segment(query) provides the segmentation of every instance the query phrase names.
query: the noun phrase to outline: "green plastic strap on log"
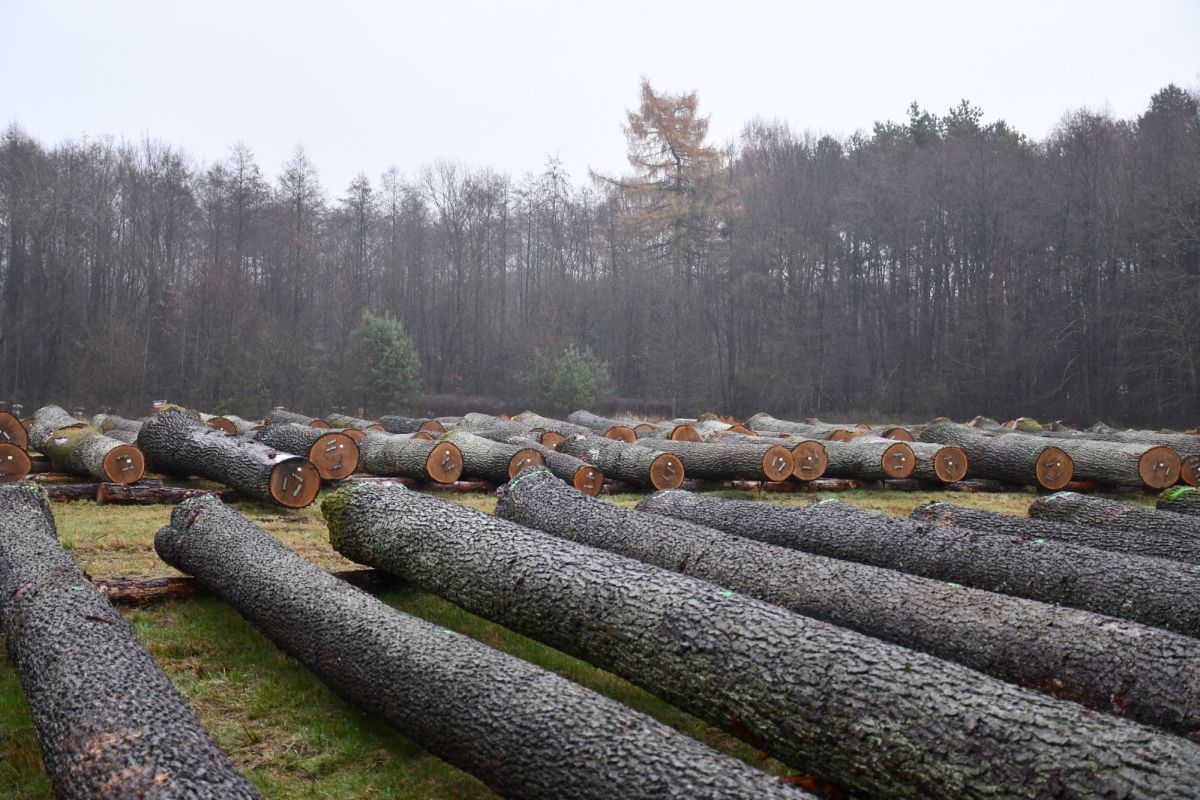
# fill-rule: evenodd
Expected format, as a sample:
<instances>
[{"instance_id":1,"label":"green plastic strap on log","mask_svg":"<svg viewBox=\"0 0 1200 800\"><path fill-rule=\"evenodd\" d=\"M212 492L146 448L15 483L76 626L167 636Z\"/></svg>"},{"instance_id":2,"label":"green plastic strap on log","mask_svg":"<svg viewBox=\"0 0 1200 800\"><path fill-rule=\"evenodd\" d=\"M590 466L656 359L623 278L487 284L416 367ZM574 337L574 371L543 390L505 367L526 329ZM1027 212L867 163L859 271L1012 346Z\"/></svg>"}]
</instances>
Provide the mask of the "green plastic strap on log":
<instances>
[{"instance_id":1,"label":"green plastic strap on log","mask_svg":"<svg viewBox=\"0 0 1200 800\"><path fill-rule=\"evenodd\" d=\"M528 478L534 475L546 473L549 474L550 470L544 467L535 467L531 468L527 468L520 473L516 478L510 480L508 483L509 488L512 489Z\"/></svg>"},{"instance_id":2,"label":"green plastic strap on log","mask_svg":"<svg viewBox=\"0 0 1200 800\"><path fill-rule=\"evenodd\" d=\"M964 587L960 584L953 582L948 582L946 585L951 588L958 589L958 588L962 588Z\"/></svg>"},{"instance_id":3,"label":"green plastic strap on log","mask_svg":"<svg viewBox=\"0 0 1200 800\"><path fill-rule=\"evenodd\" d=\"M1037 538L1033 540L1034 545L1035 544L1045 544L1046 540L1043 538Z\"/></svg>"},{"instance_id":4,"label":"green plastic strap on log","mask_svg":"<svg viewBox=\"0 0 1200 800\"><path fill-rule=\"evenodd\" d=\"M1169 501L1173 501L1184 495L1198 491L1192 487L1179 487L1166 492L1166 499Z\"/></svg>"},{"instance_id":5,"label":"green plastic strap on log","mask_svg":"<svg viewBox=\"0 0 1200 800\"><path fill-rule=\"evenodd\" d=\"M826 498L813 503L811 507L815 507L827 504L841 502L835 498Z\"/></svg>"}]
</instances>

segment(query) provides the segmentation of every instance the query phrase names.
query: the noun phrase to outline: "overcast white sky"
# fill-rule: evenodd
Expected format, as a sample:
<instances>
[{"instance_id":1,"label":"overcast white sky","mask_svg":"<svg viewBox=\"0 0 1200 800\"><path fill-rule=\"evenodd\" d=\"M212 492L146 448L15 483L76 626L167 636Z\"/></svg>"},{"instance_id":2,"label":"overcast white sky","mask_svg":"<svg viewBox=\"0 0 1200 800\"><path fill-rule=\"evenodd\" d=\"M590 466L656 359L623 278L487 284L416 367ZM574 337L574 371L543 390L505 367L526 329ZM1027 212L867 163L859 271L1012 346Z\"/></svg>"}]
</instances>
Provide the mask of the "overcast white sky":
<instances>
[{"instance_id":1,"label":"overcast white sky","mask_svg":"<svg viewBox=\"0 0 1200 800\"><path fill-rule=\"evenodd\" d=\"M561 2L317 2L70 0L0 0L0 127L14 121L47 144L88 134L159 138L205 161L222 158L237 140L248 144L271 176L300 142L319 167L324 185L336 197L360 169L374 179L391 164L410 175L425 163L444 157L521 176L557 154L578 182L590 167L610 172L624 169L623 112L635 105L641 75L663 90L697 90L715 140L729 141L754 117L787 120L795 129L846 134L884 118L900 119L912 99L939 113L965 98L1037 139L1043 137L1070 107L1106 108L1121 118L1141 113L1153 92L1171 82L1200 87L1200 0L940 2L710 2L706 0Z\"/></svg>"}]
</instances>

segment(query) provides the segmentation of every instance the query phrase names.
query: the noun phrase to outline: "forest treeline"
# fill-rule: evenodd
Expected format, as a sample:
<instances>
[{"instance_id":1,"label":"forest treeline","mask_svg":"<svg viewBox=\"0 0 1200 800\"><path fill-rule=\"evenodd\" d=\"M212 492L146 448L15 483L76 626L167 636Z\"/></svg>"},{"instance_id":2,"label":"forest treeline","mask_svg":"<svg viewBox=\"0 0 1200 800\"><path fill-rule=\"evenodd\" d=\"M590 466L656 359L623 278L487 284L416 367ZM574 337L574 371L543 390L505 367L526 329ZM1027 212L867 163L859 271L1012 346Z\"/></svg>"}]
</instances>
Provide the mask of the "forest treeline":
<instances>
[{"instance_id":1,"label":"forest treeline","mask_svg":"<svg viewBox=\"0 0 1200 800\"><path fill-rule=\"evenodd\" d=\"M783 124L755 122L726 150L712 145L695 96L657 93L647 83L625 123L631 165L627 175L568 176L557 162L521 178L442 161L409 176L393 170L330 192L301 149L272 178L242 144L217 164L202 164L162 142L91 139L46 145L11 125L0 141L0 397L34 408L46 401L144 412L153 398L250 416L277 404L315 412L362 403L354 382L352 334L367 312L400 321L417 347L423 395L492 398L514 412L529 403L537 355L584 347L608 363L610 404L667 414L771 412L784 417L880 412L894 417L1016 415L1136 424L1196 424L1200 402L1200 95L1169 85L1134 120L1081 109L1068 113L1044 141L1034 141L965 102L941 116L912 105L906 119L843 138L796 133Z\"/></svg>"}]
</instances>

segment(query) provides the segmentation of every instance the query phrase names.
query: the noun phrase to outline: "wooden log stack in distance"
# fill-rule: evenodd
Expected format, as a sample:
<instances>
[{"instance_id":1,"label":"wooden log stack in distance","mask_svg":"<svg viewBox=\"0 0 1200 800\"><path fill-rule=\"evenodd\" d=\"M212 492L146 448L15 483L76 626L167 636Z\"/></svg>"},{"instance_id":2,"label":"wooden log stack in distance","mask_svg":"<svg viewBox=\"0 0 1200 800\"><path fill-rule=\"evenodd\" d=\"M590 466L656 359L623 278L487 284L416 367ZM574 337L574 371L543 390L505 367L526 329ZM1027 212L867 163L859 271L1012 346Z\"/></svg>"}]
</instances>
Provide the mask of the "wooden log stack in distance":
<instances>
[{"instance_id":1,"label":"wooden log stack in distance","mask_svg":"<svg viewBox=\"0 0 1200 800\"><path fill-rule=\"evenodd\" d=\"M619 440L593 436L573 435L565 438L558 446L558 450L595 465L608 479L621 481L642 488L664 489L678 488L687 476L683 461L675 454L661 452L639 445L629 444Z\"/></svg>"},{"instance_id":2,"label":"wooden log stack in distance","mask_svg":"<svg viewBox=\"0 0 1200 800\"><path fill-rule=\"evenodd\" d=\"M1028 436L988 431L955 423L949 420L938 419L923 427L920 437L922 441L958 447L966 454L972 477L994 480L1009 484L1035 486L1054 491L1064 488L1076 476L1072 458L1062 449L1047 441Z\"/></svg>"},{"instance_id":3,"label":"wooden log stack in distance","mask_svg":"<svg viewBox=\"0 0 1200 800\"><path fill-rule=\"evenodd\" d=\"M401 477L426 482L450 484L459 480L463 473L464 461L461 451L453 442L418 439L412 434L391 434L371 431L360 445L360 467L368 474L381 477Z\"/></svg>"},{"instance_id":4,"label":"wooden log stack in distance","mask_svg":"<svg viewBox=\"0 0 1200 800\"><path fill-rule=\"evenodd\" d=\"M633 443L637 437L636 426L630 421L621 421L604 418L587 411L579 410L568 415L567 422L589 429L594 433L605 438L615 439L627 443ZM647 423L643 428L648 429L653 427Z\"/></svg>"},{"instance_id":5,"label":"wooden log stack in distance","mask_svg":"<svg viewBox=\"0 0 1200 800\"><path fill-rule=\"evenodd\" d=\"M315 467L323 480L343 480L357 471L360 459L360 449L355 440L346 434L328 429L320 429L296 423L291 423L284 425L274 425L257 430L252 437L256 441L279 451L305 456Z\"/></svg>"}]
</instances>

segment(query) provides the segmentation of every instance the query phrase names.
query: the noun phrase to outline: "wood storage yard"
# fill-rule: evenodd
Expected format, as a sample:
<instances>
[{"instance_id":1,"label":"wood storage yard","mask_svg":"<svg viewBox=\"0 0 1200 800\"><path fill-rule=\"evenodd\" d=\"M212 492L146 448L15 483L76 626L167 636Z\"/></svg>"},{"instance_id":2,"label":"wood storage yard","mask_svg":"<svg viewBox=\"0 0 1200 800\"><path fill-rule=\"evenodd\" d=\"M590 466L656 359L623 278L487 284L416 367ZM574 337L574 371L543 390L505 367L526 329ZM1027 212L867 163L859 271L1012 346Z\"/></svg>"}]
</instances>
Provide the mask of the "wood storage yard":
<instances>
[{"instance_id":1,"label":"wood storage yard","mask_svg":"<svg viewBox=\"0 0 1200 800\"><path fill-rule=\"evenodd\" d=\"M57 405L35 410L28 423L0 411L0 630L10 657L0 662L0 797L316 797L1109 798L1200 798L1200 518L1194 465L1200 434L1045 428L1029 420L836 423L778 417L646 419L593 413L379 417L285 409L245 417L165 405L143 418L101 414L86 420Z\"/></svg>"}]
</instances>

